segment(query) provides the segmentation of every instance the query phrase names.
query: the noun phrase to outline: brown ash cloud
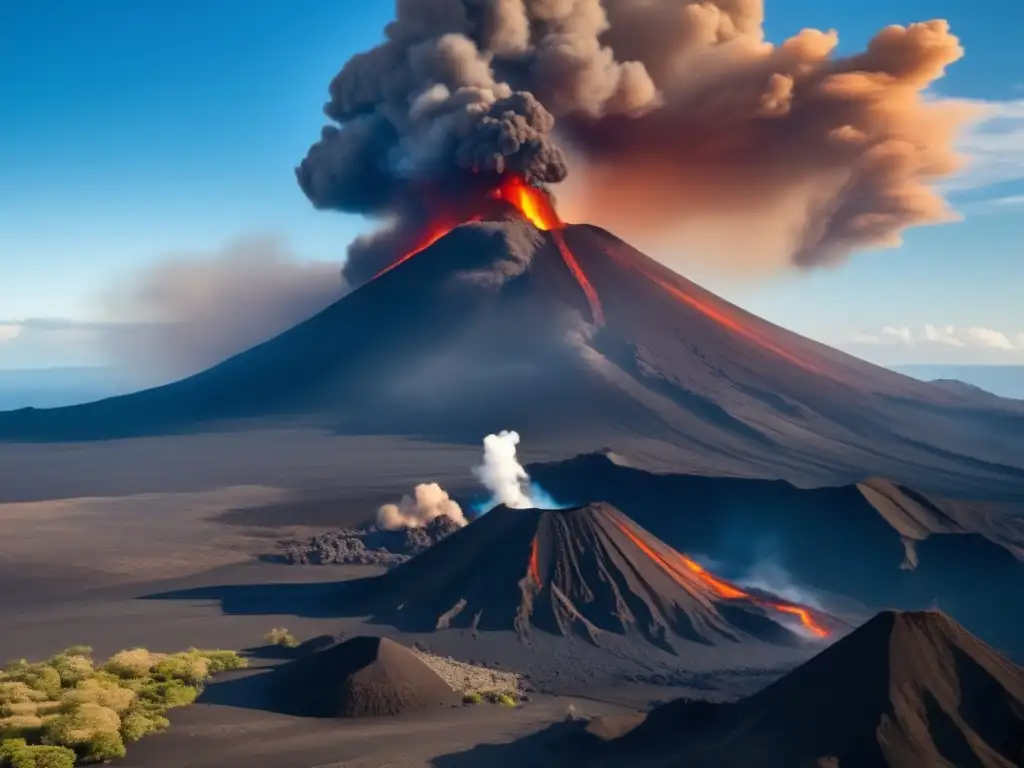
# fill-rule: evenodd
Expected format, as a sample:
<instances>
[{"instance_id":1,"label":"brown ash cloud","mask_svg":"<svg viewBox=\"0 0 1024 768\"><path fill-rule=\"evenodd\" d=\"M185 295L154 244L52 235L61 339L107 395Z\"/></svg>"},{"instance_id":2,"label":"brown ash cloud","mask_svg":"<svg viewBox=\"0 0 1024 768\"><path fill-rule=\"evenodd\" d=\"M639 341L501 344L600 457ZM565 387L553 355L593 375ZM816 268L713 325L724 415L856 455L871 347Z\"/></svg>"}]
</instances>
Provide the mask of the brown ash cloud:
<instances>
[{"instance_id":1,"label":"brown ash cloud","mask_svg":"<svg viewBox=\"0 0 1024 768\"><path fill-rule=\"evenodd\" d=\"M896 245L904 229L955 218L935 186L961 167L953 145L959 129L977 114L975 108L929 95L931 86L964 51L942 20L883 28L860 54L836 57L837 33L806 29L777 45L764 41L762 0L399 0L383 43L350 59L331 83L325 114L332 120L296 171L300 186L317 207L375 216L385 225L380 233L357 241L350 250L346 277L359 283L396 258L435 214L436 200L459 196L481 180L512 171L539 185L558 184L563 210L572 218L602 225L644 246L697 245L716 258L749 246L748 262L807 267L838 262L855 250Z\"/></svg>"}]
</instances>

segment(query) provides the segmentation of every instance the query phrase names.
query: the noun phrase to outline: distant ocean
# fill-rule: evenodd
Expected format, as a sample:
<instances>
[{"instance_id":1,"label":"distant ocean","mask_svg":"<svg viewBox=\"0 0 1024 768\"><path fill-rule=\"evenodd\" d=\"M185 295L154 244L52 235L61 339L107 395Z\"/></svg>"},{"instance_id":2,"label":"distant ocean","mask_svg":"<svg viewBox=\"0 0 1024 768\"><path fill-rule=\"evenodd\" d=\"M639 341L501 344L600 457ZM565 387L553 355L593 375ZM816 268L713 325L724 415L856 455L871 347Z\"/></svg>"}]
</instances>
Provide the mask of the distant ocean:
<instances>
[{"instance_id":1,"label":"distant ocean","mask_svg":"<svg viewBox=\"0 0 1024 768\"><path fill-rule=\"evenodd\" d=\"M57 368L26 370L0 370L0 411L27 407L46 408L88 402L128 392L135 388L109 368ZM954 379L976 386L999 396L1024 399L1024 366L956 365L910 365L893 367L897 371L921 380Z\"/></svg>"},{"instance_id":2,"label":"distant ocean","mask_svg":"<svg viewBox=\"0 0 1024 768\"><path fill-rule=\"evenodd\" d=\"M110 369L98 367L88 368L64 368L0 370L0 410L9 410L26 407L46 408L88 402L127 392L132 388Z\"/></svg>"}]
</instances>

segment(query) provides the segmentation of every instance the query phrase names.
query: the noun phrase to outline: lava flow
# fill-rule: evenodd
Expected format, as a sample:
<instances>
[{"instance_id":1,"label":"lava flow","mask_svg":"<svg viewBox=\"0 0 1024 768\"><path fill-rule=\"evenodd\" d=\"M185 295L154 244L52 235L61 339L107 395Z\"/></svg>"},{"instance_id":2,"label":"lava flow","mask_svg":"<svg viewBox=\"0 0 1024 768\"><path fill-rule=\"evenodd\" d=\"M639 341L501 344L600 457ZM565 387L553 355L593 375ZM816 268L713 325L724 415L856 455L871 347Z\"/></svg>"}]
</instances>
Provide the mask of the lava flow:
<instances>
[{"instance_id":1,"label":"lava flow","mask_svg":"<svg viewBox=\"0 0 1024 768\"><path fill-rule=\"evenodd\" d=\"M603 310L597 293L569 248L560 231L564 226L547 193L517 176L507 176L484 197L493 200L503 201L516 209L539 230L550 233L565 264L585 295L594 322L603 326L604 320ZM388 272L424 250L461 224L479 221L484 218L484 213L478 211L461 215L456 213L452 211L443 212L436 215L418 242L400 258L377 273L374 279Z\"/></svg>"},{"instance_id":2,"label":"lava flow","mask_svg":"<svg viewBox=\"0 0 1024 768\"><path fill-rule=\"evenodd\" d=\"M743 599L763 607L796 616L807 630L817 637L824 638L831 633L817 622L809 609L791 604L771 601L750 594L733 585L714 576L690 558L670 549L671 554L691 573L696 576L704 587L718 597L724 599ZM618 523L620 530L649 557L685 588L687 585L681 580L679 570L665 557L659 554L649 547L626 525Z\"/></svg>"}]
</instances>

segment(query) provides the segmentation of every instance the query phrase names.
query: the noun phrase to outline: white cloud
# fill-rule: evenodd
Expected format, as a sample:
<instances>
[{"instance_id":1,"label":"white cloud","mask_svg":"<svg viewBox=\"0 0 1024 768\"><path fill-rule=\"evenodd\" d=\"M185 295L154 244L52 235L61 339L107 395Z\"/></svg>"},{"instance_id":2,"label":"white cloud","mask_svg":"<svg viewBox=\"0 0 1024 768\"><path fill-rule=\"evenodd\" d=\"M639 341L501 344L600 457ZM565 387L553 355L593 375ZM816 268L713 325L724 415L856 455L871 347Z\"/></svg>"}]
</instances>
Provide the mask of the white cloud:
<instances>
[{"instance_id":1,"label":"white cloud","mask_svg":"<svg viewBox=\"0 0 1024 768\"><path fill-rule=\"evenodd\" d=\"M11 341L20 336L22 332L22 327L20 323L5 323L0 325L0 343Z\"/></svg>"},{"instance_id":2,"label":"white cloud","mask_svg":"<svg viewBox=\"0 0 1024 768\"><path fill-rule=\"evenodd\" d=\"M863 345L902 345L909 346L940 345L959 348L988 349L1011 351L1024 351L1024 332L1014 335L991 329L975 326L964 329L959 329L951 325L940 325L927 324L918 332L906 326L885 326L877 332L867 331L856 331L848 335L847 340L850 344Z\"/></svg>"},{"instance_id":3,"label":"white cloud","mask_svg":"<svg viewBox=\"0 0 1024 768\"><path fill-rule=\"evenodd\" d=\"M915 344L915 338L910 328L906 327L902 327L884 326L881 332L883 337L909 345Z\"/></svg>"},{"instance_id":4,"label":"white cloud","mask_svg":"<svg viewBox=\"0 0 1024 768\"><path fill-rule=\"evenodd\" d=\"M999 349L1012 350L1016 347L1005 334L1001 332L989 329L977 327L970 327L967 332L967 336L979 346Z\"/></svg>"},{"instance_id":5,"label":"white cloud","mask_svg":"<svg viewBox=\"0 0 1024 768\"><path fill-rule=\"evenodd\" d=\"M926 324L924 328L925 339L930 342L945 344L956 347L961 347L965 346L965 342L961 339L957 338L956 329L950 325L939 327L930 324Z\"/></svg>"},{"instance_id":6,"label":"white cloud","mask_svg":"<svg viewBox=\"0 0 1024 768\"><path fill-rule=\"evenodd\" d=\"M976 190L998 184L1024 180L1024 99L999 102L971 101L985 110L984 116L963 133L957 145L959 151L967 157L968 163L964 171L942 186L949 191Z\"/></svg>"}]
</instances>

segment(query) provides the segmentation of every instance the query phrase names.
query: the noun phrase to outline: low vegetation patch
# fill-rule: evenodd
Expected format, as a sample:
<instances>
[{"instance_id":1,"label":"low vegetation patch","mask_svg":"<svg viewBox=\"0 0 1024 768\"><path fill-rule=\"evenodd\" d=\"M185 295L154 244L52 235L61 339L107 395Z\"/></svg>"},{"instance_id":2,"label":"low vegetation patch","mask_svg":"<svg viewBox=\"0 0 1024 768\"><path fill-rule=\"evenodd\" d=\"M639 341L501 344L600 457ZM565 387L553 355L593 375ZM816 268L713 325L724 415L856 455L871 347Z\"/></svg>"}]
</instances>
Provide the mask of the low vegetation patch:
<instances>
[{"instance_id":1,"label":"low vegetation patch","mask_svg":"<svg viewBox=\"0 0 1024 768\"><path fill-rule=\"evenodd\" d=\"M106 762L126 755L126 744L168 727L167 710L193 703L209 678L218 672L246 667L247 661L232 651L191 650L173 654L154 653L140 648L121 651L102 663L96 663L89 647L75 646L45 661L31 663L25 660L13 662L0 670L0 768L69 768L77 764Z\"/></svg>"},{"instance_id":2,"label":"low vegetation patch","mask_svg":"<svg viewBox=\"0 0 1024 768\"><path fill-rule=\"evenodd\" d=\"M286 628L272 628L264 637L264 641L269 645L279 646L290 649L298 648L299 642Z\"/></svg>"}]
</instances>

